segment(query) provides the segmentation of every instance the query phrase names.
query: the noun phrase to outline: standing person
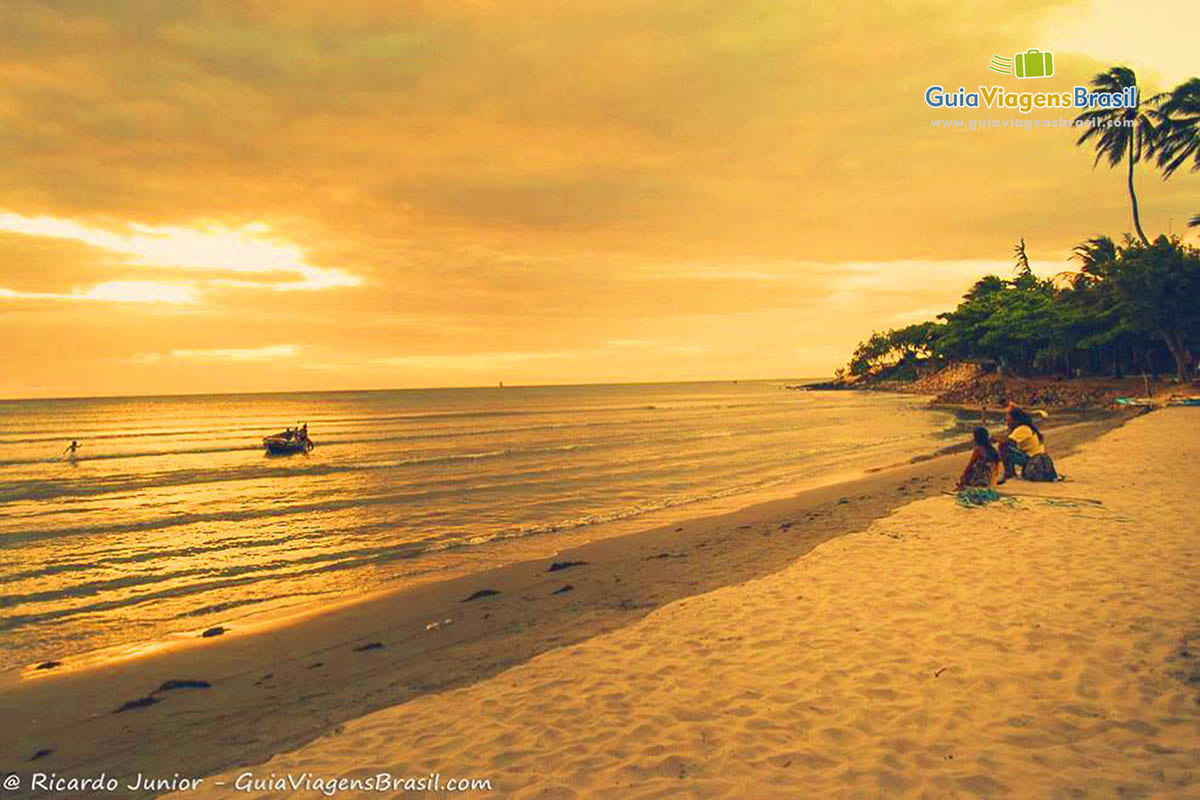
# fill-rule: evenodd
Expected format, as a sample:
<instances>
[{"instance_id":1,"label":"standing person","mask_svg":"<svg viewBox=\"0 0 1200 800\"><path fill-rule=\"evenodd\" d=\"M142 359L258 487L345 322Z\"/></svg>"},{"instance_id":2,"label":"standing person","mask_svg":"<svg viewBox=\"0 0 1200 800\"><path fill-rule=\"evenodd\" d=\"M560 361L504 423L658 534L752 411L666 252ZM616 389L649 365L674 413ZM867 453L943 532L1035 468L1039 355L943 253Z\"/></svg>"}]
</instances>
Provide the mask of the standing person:
<instances>
[{"instance_id":1,"label":"standing person","mask_svg":"<svg viewBox=\"0 0 1200 800\"><path fill-rule=\"evenodd\" d=\"M64 451L64 456L70 458L74 458L79 447L78 441L73 440L70 444Z\"/></svg>"},{"instance_id":2,"label":"standing person","mask_svg":"<svg viewBox=\"0 0 1200 800\"><path fill-rule=\"evenodd\" d=\"M1016 475L1016 467L1021 467L1021 477L1026 480L1037 481L1053 481L1058 479L1058 475L1044 445L1044 437L1027 412L1014 405L1010 405L1006 412L1007 433L999 443L999 452L1004 465L1004 476L1000 483Z\"/></svg>"},{"instance_id":3,"label":"standing person","mask_svg":"<svg viewBox=\"0 0 1200 800\"><path fill-rule=\"evenodd\" d=\"M970 458L954 490L959 491L966 487L994 487L999 481L1002 471L1002 463L1000 454L990 441L988 430L981 426L973 429L974 447Z\"/></svg>"}]
</instances>

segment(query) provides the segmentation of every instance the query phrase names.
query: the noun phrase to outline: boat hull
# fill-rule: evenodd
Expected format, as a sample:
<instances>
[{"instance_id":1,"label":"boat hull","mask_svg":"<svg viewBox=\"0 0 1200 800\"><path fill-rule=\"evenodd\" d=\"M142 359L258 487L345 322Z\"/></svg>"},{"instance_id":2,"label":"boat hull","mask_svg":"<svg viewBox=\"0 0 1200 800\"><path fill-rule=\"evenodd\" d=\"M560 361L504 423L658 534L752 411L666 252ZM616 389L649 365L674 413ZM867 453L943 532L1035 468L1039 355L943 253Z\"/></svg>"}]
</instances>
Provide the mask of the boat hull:
<instances>
[{"instance_id":1,"label":"boat hull","mask_svg":"<svg viewBox=\"0 0 1200 800\"><path fill-rule=\"evenodd\" d=\"M313 445L311 441L307 440L302 441L278 439L269 437L263 440L264 447L268 453L275 455L282 455L304 453L312 449Z\"/></svg>"}]
</instances>

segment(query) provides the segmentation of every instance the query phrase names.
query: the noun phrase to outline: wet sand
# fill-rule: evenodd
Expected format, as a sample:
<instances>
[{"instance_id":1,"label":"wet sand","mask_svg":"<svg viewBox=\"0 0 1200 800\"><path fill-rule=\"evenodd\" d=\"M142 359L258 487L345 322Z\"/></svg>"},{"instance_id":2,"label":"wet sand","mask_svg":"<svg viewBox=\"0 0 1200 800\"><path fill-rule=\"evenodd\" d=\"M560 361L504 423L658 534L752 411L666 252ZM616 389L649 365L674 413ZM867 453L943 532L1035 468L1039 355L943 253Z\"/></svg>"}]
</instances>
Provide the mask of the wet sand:
<instances>
[{"instance_id":1,"label":"wet sand","mask_svg":"<svg viewBox=\"0 0 1200 800\"><path fill-rule=\"evenodd\" d=\"M484 682L545 652L557 650L637 624L655 610L693 596L778 573L829 539L862 529L914 499L936 498L953 484L963 458L957 453L888 469L851 482L803 492L793 498L756 505L731 514L688 521L578 547L550 559L514 564L464 577L377 596L279 624L230 629L223 634L134 658L74 669L72 662L0 685L0 749L5 767L25 776L35 771L75 777L106 773L124 784L135 775L202 777L243 765L259 764L278 753L299 748L357 718L425 696ZM1120 423L1116 417L1052 429L1054 453L1059 457ZM159 690L169 680L209 684ZM554 563L584 562L552 570ZM151 794L122 791L113 796Z\"/></svg>"}]
</instances>

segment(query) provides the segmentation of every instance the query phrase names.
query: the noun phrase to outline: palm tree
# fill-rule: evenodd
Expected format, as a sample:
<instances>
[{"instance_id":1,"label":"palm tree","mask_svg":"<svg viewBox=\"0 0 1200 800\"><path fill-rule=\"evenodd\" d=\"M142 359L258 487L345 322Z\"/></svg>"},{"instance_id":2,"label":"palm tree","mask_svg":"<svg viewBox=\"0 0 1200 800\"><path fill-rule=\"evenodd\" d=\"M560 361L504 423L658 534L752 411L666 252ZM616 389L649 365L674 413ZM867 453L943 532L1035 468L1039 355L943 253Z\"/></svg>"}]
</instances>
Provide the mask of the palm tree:
<instances>
[{"instance_id":1,"label":"palm tree","mask_svg":"<svg viewBox=\"0 0 1200 800\"><path fill-rule=\"evenodd\" d=\"M1023 237L1021 237L1018 244L1014 246L1014 255L1016 259L1015 271L1018 277L1024 278L1031 275L1031 266L1026 251L1026 246Z\"/></svg>"},{"instance_id":2,"label":"palm tree","mask_svg":"<svg viewBox=\"0 0 1200 800\"><path fill-rule=\"evenodd\" d=\"M1117 258L1117 248L1115 243L1109 236L1097 236L1078 244L1072 251L1072 257L1079 261L1081 266L1079 272L1062 275L1069 278L1073 286L1078 289L1097 282L1105 277L1109 267Z\"/></svg>"},{"instance_id":3,"label":"palm tree","mask_svg":"<svg viewBox=\"0 0 1200 800\"><path fill-rule=\"evenodd\" d=\"M1156 128L1150 114L1145 111L1139 97L1133 108L1099 108L1085 112L1076 117L1076 123L1086 125L1086 129L1077 141L1077 146L1093 140L1096 153L1095 165L1105 156L1111 168L1125 160L1128 164L1127 182L1135 230L1144 244L1149 246L1150 242L1142 229L1133 179L1135 164L1152 149L1155 139ZM1116 66L1092 78L1091 85L1100 91L1119 92L1131 86L1137 87L1136 75L1133 70L1123 66Z\"/></svg>"},{"instance_id":4,"label":"palm tree","mask_svg":"<svg viewBox=\"0 0 1200 800\"><path fill-rule=\"evenodd\" d=\"M1164 174L1164 180L1169 177L1190 158L1192 162L1191 171L1200 170L1200 78L1192 78L1171 91L1158 96L1158 108L1155 115L1158 119L1159 139L1157 146L1157 161ZM1200 213L1189 220L1189 227L1200 226Z\"/></svg>"}]
</instances>

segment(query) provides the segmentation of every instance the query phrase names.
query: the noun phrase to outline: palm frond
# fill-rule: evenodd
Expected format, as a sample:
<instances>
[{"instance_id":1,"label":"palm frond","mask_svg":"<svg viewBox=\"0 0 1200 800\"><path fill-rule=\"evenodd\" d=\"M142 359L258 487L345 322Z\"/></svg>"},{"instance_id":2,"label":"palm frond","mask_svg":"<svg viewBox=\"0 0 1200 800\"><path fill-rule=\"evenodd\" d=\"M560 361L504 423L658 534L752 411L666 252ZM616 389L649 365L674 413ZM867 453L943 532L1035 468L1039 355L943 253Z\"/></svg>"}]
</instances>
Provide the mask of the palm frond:
<instances>
[{"instance_id":1,"label":"palm frond","mask_svg":"<svg viewBox=\"0 0 1200 800\"><path fill-rule=\"evenodd\" d=\"M1158 108L1170 101L1165 92L1143 101L1133 108L1095 109L1083 112L1075 118L1075 122L1087 126L1077 140L1077 146L1091 141L1096 151L1095 165L1105 158L1111 167L1116 167L1128 156L1135 164L1156 148L1160 135L1161 113ZM1137 84L1135 72L1127 67L1116 66L1093 77L1090 84L1099 91L1118 92Z\"/></svg>"},{"instance_id":2,"label":"palm frond","mask_svg":"<svg viewBox=\"0 0 1200 800\"><path fill-rule=\"evenodd\" d=\"M1158 121L1157 164L1164 174L1164 179L1168 178L1189 160L1193 159L1192 170L1200 170L1200 78L1192 78L1168 93L1163 93L1166 97L1157 110Z\"/></svg>"}]
</instances>

